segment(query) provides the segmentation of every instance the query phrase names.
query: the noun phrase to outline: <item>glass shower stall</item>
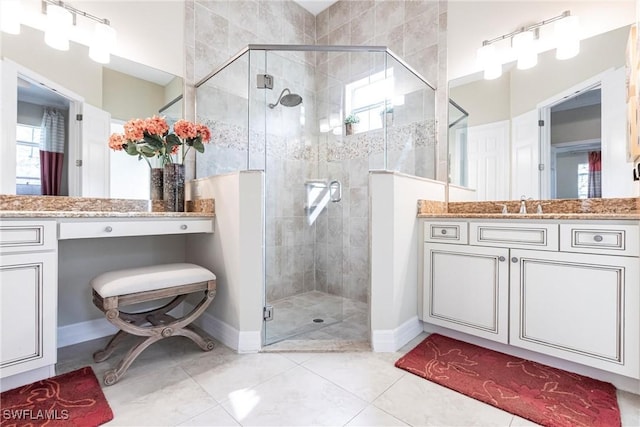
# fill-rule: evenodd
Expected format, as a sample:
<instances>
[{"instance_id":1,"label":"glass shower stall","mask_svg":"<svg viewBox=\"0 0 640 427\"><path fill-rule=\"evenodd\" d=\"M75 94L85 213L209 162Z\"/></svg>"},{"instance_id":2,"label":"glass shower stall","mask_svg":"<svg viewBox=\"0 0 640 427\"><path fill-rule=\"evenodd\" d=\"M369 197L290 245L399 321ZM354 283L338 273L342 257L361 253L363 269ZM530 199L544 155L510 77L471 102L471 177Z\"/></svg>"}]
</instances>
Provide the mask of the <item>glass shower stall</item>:
<instances>
[{"instance_id":1,"label":"glass shower stall","mask_svg":"<svg viewBox=\"0 0 640 427\"><path fill-rule=\"evenodd\" d=\"M264 170L264 287L265 320L263 330L263 348L313 350L349 348L370 342L369 313L370 282L369 175L370 170L388 170L433 179L435 174L435 90L426 80L384 47L351 46L249 45L197 84L196 101L197 120L214 129L214 139L204 154L197 156L196 178L243 170Z\"/></svg>"}]
</instances>

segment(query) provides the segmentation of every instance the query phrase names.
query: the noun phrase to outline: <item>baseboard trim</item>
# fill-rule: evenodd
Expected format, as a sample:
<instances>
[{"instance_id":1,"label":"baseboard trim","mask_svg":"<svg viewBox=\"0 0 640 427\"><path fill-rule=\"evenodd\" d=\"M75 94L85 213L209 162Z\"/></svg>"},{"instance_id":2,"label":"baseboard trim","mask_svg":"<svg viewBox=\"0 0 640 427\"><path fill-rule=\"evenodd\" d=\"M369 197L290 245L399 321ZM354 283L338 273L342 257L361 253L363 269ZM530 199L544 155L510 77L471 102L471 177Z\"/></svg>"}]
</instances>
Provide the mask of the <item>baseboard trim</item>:
<instances>
[{"instance_id":1,"label":"baseboard trim","mask_svg":"<svg viewBox=\"0 0 640 427\"><path fill-rule=\"evenodd\" d=\"M71 325L61 326L57 328L57 347L59 348L111 335L117 332L118 329L104 318L87 321L79 322Z\"/></svg>"},{"instance_id":2,"label":"baseboard trim","mask_svg":"<svg viewBox=\"0 0 640 427\"><path fill-rule=\"evenodd\" d=\"M215 317L208 312L204 312L195 323L212 337L227 346L235 350L239 353L256 353L260 351L262 346L261 331L240 331ZM194 306L189 303L185 303L185 309L191 310Z\"/></svg>"},{"instance_id":3,"label":"baseboard trim","mask_svg":"<svg viewBox=\"0 0 640 427\"><path fill-rule=\"evenodd\" d=\"M25 372L6 377L0 379L0 392L2 392L26 385L31 383L52 377L56 375L55 368L55 364L52 364Z\"/></svg>"},{"instance_id":4,"label":"baseboard trim","mask_svg":"<svg viewBox=\"0 0 640 427\"><path fill-rule=\"evenodd\" d=\"M395 352L410 341L417 336L423 331L423 327L417 316L413 316L395 329L391 330L372 330L372 347L374 352Z\"/></svg>"}]
</instances>

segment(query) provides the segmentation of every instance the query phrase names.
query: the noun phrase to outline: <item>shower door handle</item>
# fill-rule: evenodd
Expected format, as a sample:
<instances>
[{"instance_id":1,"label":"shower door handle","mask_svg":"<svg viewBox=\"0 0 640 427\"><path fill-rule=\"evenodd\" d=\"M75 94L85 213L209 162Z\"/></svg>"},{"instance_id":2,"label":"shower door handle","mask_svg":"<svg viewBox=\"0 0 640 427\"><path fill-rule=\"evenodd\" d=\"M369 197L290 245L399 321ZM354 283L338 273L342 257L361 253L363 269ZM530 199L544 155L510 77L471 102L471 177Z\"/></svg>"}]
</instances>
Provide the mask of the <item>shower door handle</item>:
<instances>
[{"instance_id":1,"label":"shower door handle","mask_svg":"<svg viewBox=\"0 0 640 427\"><path fill-rule=\"evenodd\" d=\"M335 203L340 202L342 197L342 187L340 181L336 180L330 182L329 186L330 200Z\"/></svg>"}]
</instances>

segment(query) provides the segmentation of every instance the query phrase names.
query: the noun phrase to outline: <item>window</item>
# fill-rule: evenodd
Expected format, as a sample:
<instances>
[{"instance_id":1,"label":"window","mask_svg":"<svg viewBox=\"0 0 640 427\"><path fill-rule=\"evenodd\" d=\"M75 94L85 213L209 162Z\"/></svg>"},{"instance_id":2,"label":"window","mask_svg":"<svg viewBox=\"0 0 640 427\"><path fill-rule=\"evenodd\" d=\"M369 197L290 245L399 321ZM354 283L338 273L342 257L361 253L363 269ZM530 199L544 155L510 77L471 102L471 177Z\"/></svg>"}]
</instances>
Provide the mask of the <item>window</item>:
<instances>
[{"instance_id":1,"label":"window","mask_svg":"<svg viewBox=\"0 0 640 427\"><path fill-rule=\"evenodd\" d=\"M39 126L34 126L18 124L16 131L16 138L17 142L16 153L17 158L16 167L16 176L17 194L40 194L40 187L41 183L40 172L40 159L39 148L41 129Z\"/></svg>"},{"instance_id":2,"label":"window","mask_svg":"<svg viewBox=\"0 0 640 427\"><path fill-rule=\"evenodd\" d=\"M388 94L393 93L393 87L394 83L393 74L393 68L390 68L385 71L373 74L363 79L350 83L345 86L345 90L346 94L345 99L346 115L355 114L360 120L357 128L359 132L364 132L369 130L380 129L383 125L382 121Z\"/></svg>"},{"instance_id":3,"label":"window","mask_svg":"<svg viewBox=\"0 0 640 427\"><path fill-rule=\"evenodd\" d=\"M588 198L588 191L589 169L589 163L579 163L578 166L578 180L577 184L578 186L578 198L583 199Z\"/></svg>"}]
</instances>

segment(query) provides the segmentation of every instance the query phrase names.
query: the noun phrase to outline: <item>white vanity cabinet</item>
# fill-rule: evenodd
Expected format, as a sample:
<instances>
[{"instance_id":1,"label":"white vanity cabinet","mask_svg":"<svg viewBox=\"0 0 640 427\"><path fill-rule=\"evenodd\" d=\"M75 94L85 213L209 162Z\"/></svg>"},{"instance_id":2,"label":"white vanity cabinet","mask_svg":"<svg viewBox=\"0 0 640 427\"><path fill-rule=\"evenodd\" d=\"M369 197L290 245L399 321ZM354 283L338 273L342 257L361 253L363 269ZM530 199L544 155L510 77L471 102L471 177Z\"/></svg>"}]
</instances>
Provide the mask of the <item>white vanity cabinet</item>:
<instances>
[{"instance_id":1,"label":"white vanity cabinet","mask_svg":"<svg viewBox=\"0 0 640 427\"><path fill-rule=\"evenodd\" d=\"M448 230L454 225L444 220L425 220L422 243L424 260L423 279L423 318L425 322L634 378L640 378L640 227L637 221L586 221L582 222L554 221L492 221L466 220L468 231L459 232L469 240L435 244L429 237L433 230Z\"/></svg>"},{"instance_id":2,"label":"white vanity cabinet","mask_svg":"<svg viewBox=\"0 0 640 427\"><path fill-rule=\"evenodd\" d=\"M56 221L43 221L1 220L0 225L0 378L54 365L56 361L57 293L57 248Z\"/></svg>"}]
</instances>

